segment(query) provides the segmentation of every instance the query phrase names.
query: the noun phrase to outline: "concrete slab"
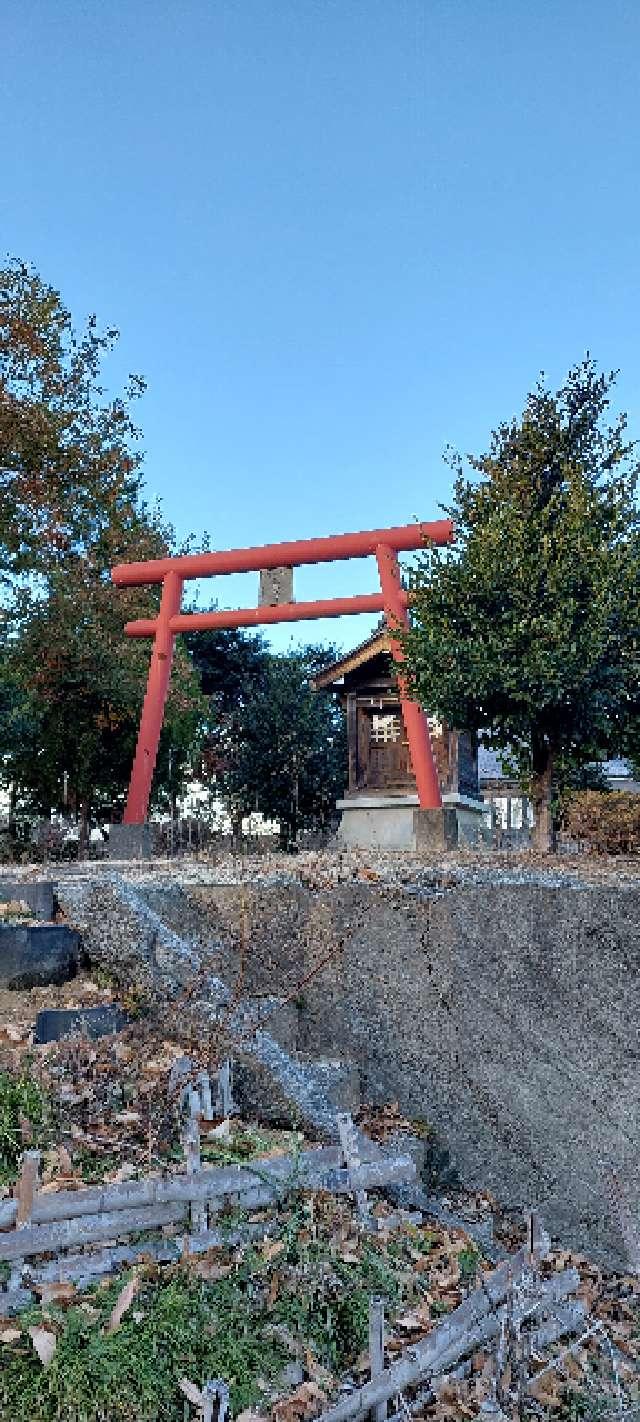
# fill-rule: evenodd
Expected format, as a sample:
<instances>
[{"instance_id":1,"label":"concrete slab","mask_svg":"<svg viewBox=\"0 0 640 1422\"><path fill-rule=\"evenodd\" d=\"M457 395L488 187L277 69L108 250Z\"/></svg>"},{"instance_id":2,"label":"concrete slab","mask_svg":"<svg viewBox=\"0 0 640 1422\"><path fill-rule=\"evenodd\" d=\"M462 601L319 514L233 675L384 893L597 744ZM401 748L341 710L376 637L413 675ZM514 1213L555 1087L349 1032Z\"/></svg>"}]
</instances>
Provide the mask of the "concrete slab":
<instances>
[{"instance_id":1,"label":"concrete slab","mask_svg":"<svg viewBox=\"0 0 640 1422\"><path fill-rule=\"evenodd\" d=\"M54 886L53 881L12 879L1 878L0 883L0 902L18 901L25 902L31 910L34 917L42 921L49 922L53 919L54 909Z\"/></svg>"},{"instance_id":2,"label":"concrete slab","mask_svg":"<svg viewBox=\"0 0 640 1422\"><path fill-rule=\"evenodd\" d=\"M128 1019L118 1004L103 1004L92 1008L58 1009L47 1009L37 1014L35 1027L34 1042L38 1045L60 1040L71 1035L83 1035L92 1039L121 1031L127 1024Z\"/></svg>"},{"instance_id":3,"label":"concrete slab","mask_svg":"<svg viewBox=\"0 0 640 1422\"><path fill-rule=\"evenodd\" d=\"M76 975L79 955L79 933L66 925L37 925L0 925L0 987L17 990L66 982Z\"/></svg>"},{"instance_id":4,"label":"concrete slab","mask_svg":"<svg viewBox=\"0 0 640 1422\"><path fill-rule=\"evenodd\" d=\"M410 850L414 848L413 827L413 815L419 804L417 794L402 796L360 796L338 800L337 807L341 812L341 821L337 836L344 844L355 847L373 847Z\"/></svg>"}]
</instances>

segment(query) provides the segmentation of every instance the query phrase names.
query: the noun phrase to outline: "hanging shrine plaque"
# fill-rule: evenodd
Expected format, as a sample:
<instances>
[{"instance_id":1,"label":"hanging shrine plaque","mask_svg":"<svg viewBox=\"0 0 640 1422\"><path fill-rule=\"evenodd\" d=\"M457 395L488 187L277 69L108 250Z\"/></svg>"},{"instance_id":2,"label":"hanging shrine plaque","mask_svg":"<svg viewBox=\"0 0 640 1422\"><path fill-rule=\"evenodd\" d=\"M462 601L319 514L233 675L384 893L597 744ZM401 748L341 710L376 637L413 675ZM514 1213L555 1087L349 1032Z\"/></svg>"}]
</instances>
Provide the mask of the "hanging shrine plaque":
<instances>
[{"instance_id":1,"label":"hanging shrine plaque","mask_svg":"<svg viewBox=\"0 0 640 1422\"><path fill-rule=\"evenodd\" d=\"M282 566L271 569L260 571L259 596L259 606L275 606L293 602L293 566Z\"/></svg>"}]
</instances>

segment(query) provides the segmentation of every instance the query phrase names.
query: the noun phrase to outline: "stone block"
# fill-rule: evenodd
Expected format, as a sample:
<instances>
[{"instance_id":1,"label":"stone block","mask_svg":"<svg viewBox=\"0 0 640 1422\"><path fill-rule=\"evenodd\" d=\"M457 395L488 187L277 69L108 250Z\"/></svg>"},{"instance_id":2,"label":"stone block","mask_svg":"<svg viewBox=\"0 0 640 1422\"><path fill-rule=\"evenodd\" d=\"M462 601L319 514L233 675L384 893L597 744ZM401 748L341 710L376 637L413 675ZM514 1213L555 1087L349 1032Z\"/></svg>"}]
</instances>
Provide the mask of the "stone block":
<instances>
[{"instance_id":1,"label":"stone block","mask_svg":"<svg viewBox=\"0 0 640 1422\"><path fill-rule=\"evenodd\" d=\"M414 812L413 823L413 838L416 851L440 851L457 848L461 846L476 847L482 842L485 823L483 803L464 796L443 796L442 808L436 809L419 809Z\"/></svg>"},{"instance_id":2,"label":"stone block","mask_svg":"<svg viewBox=\"0 0 640 1422\"><path fill-rule=\"evenodd\" d=\"M153 843L152 827L149 823L135 825L131 824L115 823L109 826L109 836L108 855L110 859L123 861L136 860L148 860L152 857Z\"/></svg>"},{"instance_id":3,"label":"stone block","mask_svg":"<svg viewBox=\"0 0 640 1422\"><path fill-rule=\"evenodd\" d=\"M125 1014L117 1004L104 1004L91 1008L57 1009L47 1009L37 1014L34 1041L39 1045L59 1040L69 1036L82 1035L93 1039L98 1037L115 1033L123 1029L128 1020Z\"/></svg>"},{"instance_id":4,"label":"stone block","mask_svg":"<svg viewBox=\"0 0 640 1422\"><path fill-rule=\"evenodd\" d=\"M458 819L455 807L444 806L436 809L419 809L413 812L413 831L415 847L418 852L440 851L458 847Z\"/></svg>"},{"instance_id":5,"label":"stone block","mask_svg":"<svg viewBox=\"0 0 640 1422\"><path fill-rule=\"evenodd\" d=\"M65 925L8 925L0 925L0 987L18 990L66 982L76 975L79 956L79 935L75 930Z\"/></svg>"},{"instance_id":6,"label":"stone block","mask_svg":"<svg viewBox=\"0 0 640 1422\"><path fill-rule=\"evenodd\" d=\"M343 844L356 847L411 850L413 846L413 815L418 803L417 794L403 796L356 796L338 801L337 808L342 812L338 838Z\"/></svg>"},{"instance_id":7,"label":"stone block","mask_svg":"<svg viewBox=\"0 0 640 1422\"><path fill-rule=\"evenodd\" d=\"M33 917L49 923L53 918L54 912L54 886L52 881L11 879L1 878L0 883L0 902L20 901L26 903L32 911Z\"/></svg>"}]
</instances>

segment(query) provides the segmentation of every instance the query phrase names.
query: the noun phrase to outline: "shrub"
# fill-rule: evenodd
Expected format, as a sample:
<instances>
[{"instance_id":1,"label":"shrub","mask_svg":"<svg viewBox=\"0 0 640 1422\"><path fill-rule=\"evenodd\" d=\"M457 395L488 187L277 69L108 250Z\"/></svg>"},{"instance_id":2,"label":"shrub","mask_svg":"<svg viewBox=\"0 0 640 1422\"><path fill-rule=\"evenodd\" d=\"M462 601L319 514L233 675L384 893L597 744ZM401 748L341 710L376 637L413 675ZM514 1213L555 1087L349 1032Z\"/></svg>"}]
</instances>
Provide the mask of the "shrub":
<instances>
[{"instance_id":1,"label":"shrub","mask_svg":"<svg viewBox=\"0 0 640 1422\"><path fill-rule=\"evenodd\" d=\"M580 840L591 850L609 854L640 853L640 795L622 791L604 792L590 790L574 793L568 801L563 814L563 827L573 839Z\"/></svg>"}]
</instances>

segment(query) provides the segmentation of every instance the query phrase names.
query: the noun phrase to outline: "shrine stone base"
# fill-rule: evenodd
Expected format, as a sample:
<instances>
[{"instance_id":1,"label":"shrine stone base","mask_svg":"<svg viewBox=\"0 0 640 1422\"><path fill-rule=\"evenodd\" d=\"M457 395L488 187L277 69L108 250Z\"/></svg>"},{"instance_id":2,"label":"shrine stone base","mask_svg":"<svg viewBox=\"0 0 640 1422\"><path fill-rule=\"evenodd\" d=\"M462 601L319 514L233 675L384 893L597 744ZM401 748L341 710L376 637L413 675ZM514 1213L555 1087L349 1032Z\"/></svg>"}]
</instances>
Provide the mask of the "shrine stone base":
<instances>
[{"instance_id":1,"label":"shrine stone base","mask_svg":"<svg viewBox=\"0 0 640 1422\"><path fill-rule=\"evenodd\" d=\"M108 858L116 860L147 860L151 858L153 846L151 825L147 823L141 824L132 824L114 823L109 826Z\"/></svg>"},{"instance_id":2,"label":"shrine stone base","mask_svg":"<svg viewBox=\"0 0 640 1422\"><path fill-rule=\"evenodd\" d=\"M478 847L487 838L483 803L461 795L444 795L442 808L434 810L420 810L417 794L402 796L355 796L339 800L336 807L342 812L337 839L344 845L355 847L405 850L410 852L440 850L465 846Z\"/></svg>"}]
</instances>

